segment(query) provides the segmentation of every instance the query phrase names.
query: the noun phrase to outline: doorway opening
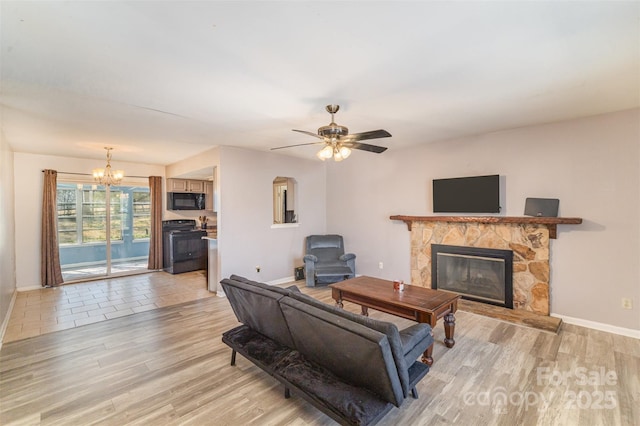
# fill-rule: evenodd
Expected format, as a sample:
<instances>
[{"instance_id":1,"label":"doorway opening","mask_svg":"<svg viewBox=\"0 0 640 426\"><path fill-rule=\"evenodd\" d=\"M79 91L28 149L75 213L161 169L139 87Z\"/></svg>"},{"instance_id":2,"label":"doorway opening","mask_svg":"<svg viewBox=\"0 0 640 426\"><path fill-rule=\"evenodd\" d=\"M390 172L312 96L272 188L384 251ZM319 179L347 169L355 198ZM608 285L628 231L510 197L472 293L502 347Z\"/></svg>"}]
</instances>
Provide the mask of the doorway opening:
<instances>
[{"instance_id":1,"label":"doorway opening","mask_svg":"<svg viewBox=\"0 0 640 426\"><path fill-rule=\"evenodd\" d=\"M57 187L58 241L62 274L65 283L98 278L147 272L150 235L151 231L150 196L148 185L130 185L105 186L80 182L58 182Z\"/></svg>"}]
</instances>

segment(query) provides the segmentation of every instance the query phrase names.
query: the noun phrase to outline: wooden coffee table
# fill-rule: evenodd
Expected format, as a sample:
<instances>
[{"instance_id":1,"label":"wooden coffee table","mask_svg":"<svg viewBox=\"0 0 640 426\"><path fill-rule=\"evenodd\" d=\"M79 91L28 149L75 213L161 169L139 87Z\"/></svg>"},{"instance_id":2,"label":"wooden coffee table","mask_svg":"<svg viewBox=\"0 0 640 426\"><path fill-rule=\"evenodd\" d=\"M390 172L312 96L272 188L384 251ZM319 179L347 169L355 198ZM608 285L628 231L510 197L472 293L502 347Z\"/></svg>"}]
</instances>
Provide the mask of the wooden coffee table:
<instances>
[{"instance_id":1,"label":"wooden coffee table","mask_svg":"<svg viewBox=\"0 0 640 426\"><path fill-rule=\"evenodd\" d=\"M461 296L453 293L409 285L405 285L404 291L397 291L393 289L393 282L386 280L365 276L355 278L331 284L332 296L338 306L343 308L343 301L348 301L361 305L362 315L368 315L369 308L430 325L435 328L437 320L444 317L445 338L444 343L449 348L454 347L455 313L457 309L457 303ZM428 365L432 365L433 344L423 354L422 361Z\"/></svg>"}]
</instances>

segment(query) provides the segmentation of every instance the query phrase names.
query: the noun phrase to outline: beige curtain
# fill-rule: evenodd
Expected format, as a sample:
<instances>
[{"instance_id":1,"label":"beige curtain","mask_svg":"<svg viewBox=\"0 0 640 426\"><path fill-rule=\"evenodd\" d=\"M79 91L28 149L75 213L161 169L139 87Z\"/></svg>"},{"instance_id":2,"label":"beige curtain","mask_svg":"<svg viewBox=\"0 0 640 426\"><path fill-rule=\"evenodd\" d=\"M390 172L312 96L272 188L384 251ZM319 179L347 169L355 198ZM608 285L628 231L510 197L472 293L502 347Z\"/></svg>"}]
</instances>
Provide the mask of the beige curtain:
<instances>
[{"instance_id":1,"label":"beige curtain","mask_svg":"<svg viewBox=\"0 0 640 426\"><path fill-rule=\"evenodd\" d=\"M163 269L162 233L162 177L156 176L149 176L149 184L151 199L151 227L150 244L148 262L148 269L155 270Z\"/></svg>"},{"instance_id":2,"label":"beige curtain","mask_svg":"<svg viewBox=\"0 0 640 426\"><path fill-rule=\"evenodd\" d=\"M53 170L44 170L44 183L43 194L42 217L41 244L41 286L46 287L57 286L64 282L61 271L57 233L57 171Z\"/></svg>"}]
</instances>

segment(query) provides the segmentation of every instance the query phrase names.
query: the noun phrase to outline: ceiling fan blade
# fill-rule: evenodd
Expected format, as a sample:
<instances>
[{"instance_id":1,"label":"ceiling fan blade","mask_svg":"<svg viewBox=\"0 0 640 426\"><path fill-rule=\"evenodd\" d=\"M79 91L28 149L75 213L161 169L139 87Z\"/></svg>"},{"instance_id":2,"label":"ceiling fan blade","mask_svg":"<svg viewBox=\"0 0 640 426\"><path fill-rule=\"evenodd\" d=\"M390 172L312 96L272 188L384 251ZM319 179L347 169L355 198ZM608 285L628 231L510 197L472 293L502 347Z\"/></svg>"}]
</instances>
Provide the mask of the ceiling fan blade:
<instances>
[{"instance_id":1,"label":"ceiling fan blade","mask_svg":"<svg viewBox=\"0 0 640 426\"><path fill-rule=\"evenodd\" d=\"M324 137L319 135L316 133L311 132L302 130L292 129L292 131L303 133L308 135L313 136L317 138L323 139L324 141Z\"/></svg>"},{"instance_id":2,"label":"ceiling fan blade","mask_svg":"<svg viewBox=\"0 0 640 426\"><path fill-rule=\"evenodd\" d=\"M321 142L316 142L297 144L284 146L272 148L269 149L271 150L275 150L287 148L302 146L310 145L314 145L326 143L323 141Z\"/></svg>"},{"instance_id":3,"label":"ceiling fan blade","mask_svg":"<svg viewBox=\"0 0 640 426\"><path fill-rule=\"evenodd\" d=\"M349 148L362 150L375 153L381 153L387 150L389 148L374 145L357 142L343 142L342 145Z\"/></svg>"},{"instance_id":4,"label":"ceiling fan blade","mask_svg":"<svg viewBox=\"0 0 640 426\"><path fill-rule=\"evenodd\" d=\"M385 130L379 129L381 130L377 130L359 133L351 134L345 136L341 138L342 141L349 142L354 142L362 140L390 137L393 136Z\"/></svg>"}]
</instances>

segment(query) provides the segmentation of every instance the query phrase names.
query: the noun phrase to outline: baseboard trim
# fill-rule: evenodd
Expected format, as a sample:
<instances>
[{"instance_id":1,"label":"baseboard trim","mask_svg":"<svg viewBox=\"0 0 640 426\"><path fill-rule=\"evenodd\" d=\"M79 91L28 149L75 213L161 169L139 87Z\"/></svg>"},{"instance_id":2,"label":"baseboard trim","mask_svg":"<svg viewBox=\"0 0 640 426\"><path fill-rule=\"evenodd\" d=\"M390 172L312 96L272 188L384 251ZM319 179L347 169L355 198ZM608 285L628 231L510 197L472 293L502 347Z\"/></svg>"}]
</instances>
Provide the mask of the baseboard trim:
<instances>
[{"instance_id":1,"label":"baseboard trim","mask_svg":"<svg viewBox=\"0 0 640 426\"><path fill-rule=\"evenodd\" d=\"M633 338L640 339L640 330L636 330L593 321L557 314L552 313L551 316L562 319L562 321L568 324L576 325L597 330L602 331Z\"/></svg>"},{"instance_id":2,"label":"baseboard trim","mask_svg":"<svg viewBox=\"0 0 640 426\"><path fill-rule=\"evenodd\" d=\"M12 296L11 301L4 319L3 320L0 330L0 351L2 348L2 346L4 338L5 333L8 326L9 322L15 303L17 295L17 289L13 292Z\"/></svg>"},{"instance_id":3,"label":"baseboard trim","mask_svg":"<svg viewBox=\"0 0 640 426\"><path fill-rule=\"evenodd\" d=\"M29 291L36 290L40 290L47 287L37 286L32 286L28 287L19 287L16 289L18 293L19 292Z\"/></svg>"},{"instance_id":4,"label":"baseboard trim","mask_svg":"<svg viewBox=\"0 0 640 426\"><path fill-rule=\"evenodd\" d=\"M295 277L294 276L291 276L287 277L265 282L266 284L271 285L276 285L293 282L295 281Z\"/></svg>"}]
</instances>

